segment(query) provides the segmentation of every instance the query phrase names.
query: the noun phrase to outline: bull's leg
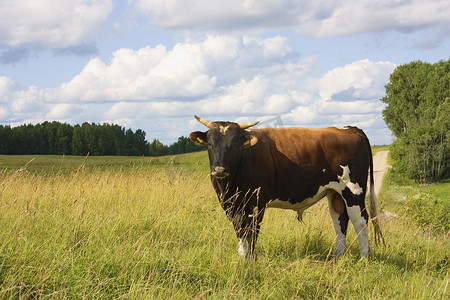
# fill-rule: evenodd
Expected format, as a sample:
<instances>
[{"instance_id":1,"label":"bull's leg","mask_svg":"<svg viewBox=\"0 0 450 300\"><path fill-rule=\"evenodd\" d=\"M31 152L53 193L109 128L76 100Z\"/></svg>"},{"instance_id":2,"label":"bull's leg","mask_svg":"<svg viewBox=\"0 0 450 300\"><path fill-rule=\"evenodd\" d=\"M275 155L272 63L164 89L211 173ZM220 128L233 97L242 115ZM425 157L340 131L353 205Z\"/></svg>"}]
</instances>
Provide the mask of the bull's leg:
<instances>
[{"instance_id":1,"label":"bull's leg","mask_svg":"<svg viewBox=\"0 0 450 300\"><path fill-rule=\"evenodd\" d=\"M238 247L238 253L240 257L247 259L251 258L253 256L254 250L252 246L252 241L251 237L247 237L249 236L245 237L239 238Z\"/></svg>"},{"instance_id":2,"label":"bull's leg","mask_svg":"<svg viewBox=\"0 0 450 300\"><path fill-rule=\"evenodd\" d=\"M368 221L369 217L365 206L364 199L364 193L357 195L352 194L352 192L346 189L344 192L344 197L346 200L346 207L348 215L358 236L360 248L361 257L368 257L369 251L368 226Z\"/></svg>"},{"instance_id":3,"label":"bull's leg","mask_svg":"<svg viewBox=\"0 0 450 300\"><path fill-rule=\"evenodd\" d=\"M255 208L252 213L245 213L245 215L240 218L240 222L233 222L236 232L236 234L239 240L238 245L238 254L243 258L247 259L252 258L256 259L255 248L264 212L263 210L259 211L259 210Z\"/></svg>"},{"instance_id":4,"label":"bull's leg","mask_svg":"<svg viewBox=\"0 0 450 300\"><path fill-rule=\"evenodd\" d=\"M356 168L351 169L349 166L341 166L343 170L342 176L338 176L340 183L345 184L345 188L342 191L342 196L346 205L347 212L349 217L358 236L360 248L361 257L367 257L369 253L368 228L368 214L365 205L365 197L367 186L367 179L368 173L366 167L364 170Z\"/></svg>"},{"instance_id":5,"label":"bull's leg","mask_svg":"<svg viewBox=\"0 0 450 300\"><path fill-rule=\"evenodd\" d=\"M236 232L236 234L239 240L238 245L238 253L242 258L249 259L254 255L254 251L256 239L255 234L257 233L252 229L253 215L249 216L249 214L245 214L244 219L238 224L239 228ZM236 225L235 228L236 230Z\"/></svg>"},{"instance_id":6,"label":"bull's leg","mask_svg":"<svg viewBox=\"0 0 450 300\"><path fill-rule=\"evenodd\" d=\"M333 223L336 234L336 247L335 256L337 257L341 256L345 253L346 249L346 237L349 219L346 208L341 196L338 193L328 194L327 197L329 206L329 210Z\"/></svg>"},{"instance_id":7,"label":"bull's leg","mask_svg":"<svg viewBox=\"0 0 450 300\"><path fill-rule=\"evenodd\" d=\"M348 213L351 220L354 228L358 235L361 257L368 257L369 251L368 228L368 217L364 206L362 209L360 206L356 205L351 207L347 207Z\"/></svg>"}]
</instances>

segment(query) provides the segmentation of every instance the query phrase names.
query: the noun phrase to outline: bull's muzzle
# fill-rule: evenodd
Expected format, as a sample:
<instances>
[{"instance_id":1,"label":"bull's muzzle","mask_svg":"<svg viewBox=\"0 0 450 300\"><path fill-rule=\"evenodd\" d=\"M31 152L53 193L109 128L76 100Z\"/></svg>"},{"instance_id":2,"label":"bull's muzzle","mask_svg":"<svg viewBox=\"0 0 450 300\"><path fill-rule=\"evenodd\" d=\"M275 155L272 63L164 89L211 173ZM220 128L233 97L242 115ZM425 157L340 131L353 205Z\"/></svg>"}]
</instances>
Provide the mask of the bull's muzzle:
<instances>
[{"instance_id":1,"label":"bull's muzzle","mask_svg":"<svg viewBox=\"0 0 450 300\"><path fill-rule=\"evenodd\" d=\"M228 176L229 176L229 174L224 167L220 166L214 166L212 169L211 175L216 177L217 178L224 178Z\"/></svg>"}]
</instances>

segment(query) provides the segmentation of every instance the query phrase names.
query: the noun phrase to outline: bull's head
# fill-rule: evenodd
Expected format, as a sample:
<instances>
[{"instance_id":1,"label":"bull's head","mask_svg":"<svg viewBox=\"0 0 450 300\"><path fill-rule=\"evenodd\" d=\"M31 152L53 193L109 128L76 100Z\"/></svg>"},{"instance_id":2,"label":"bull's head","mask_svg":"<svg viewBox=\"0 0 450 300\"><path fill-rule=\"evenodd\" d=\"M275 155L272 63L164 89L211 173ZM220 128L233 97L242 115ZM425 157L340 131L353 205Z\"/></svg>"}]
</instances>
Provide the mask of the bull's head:
<instances>
[{"instance_id":1,"label":"bull's head","mask_svg":"<svg viewBox=\"0 0 450 300\"><path fill-rule=\"evenodd\" d=\"M255 145L259 140L246 129L259 123L259 121L251 123L218 122L214 122L194 116L198 121L210 129L206 132L201 132L199 131L193 132L188 136L191 140L199 144L203 145L207 144L211 170L211 175L220 179L226 178L236 170L244 152L249 148Z\"/></svg>"}]
</instances>

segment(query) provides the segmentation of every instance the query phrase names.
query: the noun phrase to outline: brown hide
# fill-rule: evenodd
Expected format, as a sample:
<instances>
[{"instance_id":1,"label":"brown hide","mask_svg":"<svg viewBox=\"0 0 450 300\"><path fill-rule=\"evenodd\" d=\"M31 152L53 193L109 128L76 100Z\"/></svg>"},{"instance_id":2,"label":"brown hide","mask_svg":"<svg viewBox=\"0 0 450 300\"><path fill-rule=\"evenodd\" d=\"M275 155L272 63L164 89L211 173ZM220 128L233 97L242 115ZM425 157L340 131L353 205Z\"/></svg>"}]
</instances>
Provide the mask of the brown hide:
<instances>
[{"instance_id":1,"label":"brown hide","mask_svg":"<svg viewBox=\"0 0 450 300\"><path fill-rule=\"evenodd\" d=\"M242 176L238 176L236 186L246 186L253 188L261 187L261 195L267 195L268 199L260 199L265 202L275 199L279 199L293 203L300 202L316 194L319 187L327 184L331 181L338 181L337 175L342 175L342 166L350 166L352 182L359 182L361 186L366 186L370 155L367 140L353 130L332 128L315 129L303 128L283 128L279 129L267 128L250 130L250 133L258 138L258 143L250 149L249 158L250 164L240 171Z\"/></svg>"}]
</instances>

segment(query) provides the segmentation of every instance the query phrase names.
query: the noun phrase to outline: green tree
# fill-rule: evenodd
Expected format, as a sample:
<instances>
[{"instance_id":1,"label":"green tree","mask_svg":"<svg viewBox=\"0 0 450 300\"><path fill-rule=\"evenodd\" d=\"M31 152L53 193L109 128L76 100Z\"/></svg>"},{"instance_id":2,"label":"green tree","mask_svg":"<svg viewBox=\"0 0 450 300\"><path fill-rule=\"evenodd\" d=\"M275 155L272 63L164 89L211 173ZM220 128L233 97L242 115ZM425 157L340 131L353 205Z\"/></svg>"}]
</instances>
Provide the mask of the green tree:
<instances>
[{"instance_id":1,"label":"green tree","mask_svg":"<svg viewBox=\"0 0 450 300\"><path fill-rule=\"evenodd\" d=\"M13 136L12 130L10 126L6 126L0 125L0 154L12 154L12 150Z\"/></svg>"},{"instance_id":2,"label":"green tree","mask_svg":"<svg viewBox=\"0 0 450 300\"><path fill-rule=\"evenodd\" d=\"M73 127L70 125L65 123L63 124L59 124L59 125L56 131L55 140L55 147L54 145L55 152L52 154L68 154L66 155L72 154L71 150L71 146L73 135Z\"/></svg>"},{"instance_id":3,"label":"green tree","mask_svg":"<svg viewBox=\"0 0 450 300\"><path fill-rule=\"evenodd\" d=\"M150 156L159 156L166 155L170 152L169 151L168 147L162 144L158 139L155 139L149 144L148 148L149 148L148 152Z\"/></svg>"},{"instance_id":4,"label":"green tree","mask_svg":"<svg viewBox=\"0 0 450 300\"><path fill-rule=\"evenodd\" d=\"M137 152L138 155L148 155L149 148L148 147L148 143L146 140L146 135L145 131L141 130L142 129L137 129L134 135L135 136L135 140Z\"/></svg>"},{"instance_id":5,"label":"green tree","mask_svg":"<svg viewBox=\"0 0 450 300\"><path fill-rule=\"evenodd\" d=\"M75 125L74 128L73 133L73 137L71 145L72 149L72 154L75 155L87 155L88 151L86 144L83 130L81 126L79 125Z\"/></svg>"},{"instance_id":6,"label":"green tree","mask_svg":"<svg viewBox=\"0 0 450 300\"><path fill-rule=\"evenodd\" d=\"M177 154L193 152L204 150L208 147L204 146L201 146L197 144L196 144L190 139L186 137L182 136L178 138L177 142L174 143L169 146L169 153L172 154Z\"/></svg>"},{"instance_id":7,"label":"green tree","mask_svg":"<svg viewBox=\"0 0 450 300\"><path fill-rule=\"evenodd\" d=\"M430 182L449 177L449 155L450 107L450 60L434 64L424 63L419 61L397 67L390 77L390 82L386 86L386 96L380 100L388 104L383 112L383 118L390 129L397 138L392 147L392 154L396 161L394 168L419 182Z\"/></svg>"},{"instance_id":8,"label":"green tree","mask_svg":"<svg viewBox=\"0 0 450 300\"><path fill-rule=\"evenodd\" d=\"M52 122L46 121L37 125L26 124L15 127L0 125L0 154L48 154L85 155L89 153L92 155L132 155L136 156L145 155L159 156L161 155L185 153L202 150L206 148L197 145L187 138L182 136L178 140L169 147L163 144L155 138L152 143L147 143L145 130L137 129L134 133L132 129L125 130L122 126L114 124L106 124L84 123L80 125L71 126L71 125L54 121Z\"/></svg>"}]
</instances>

